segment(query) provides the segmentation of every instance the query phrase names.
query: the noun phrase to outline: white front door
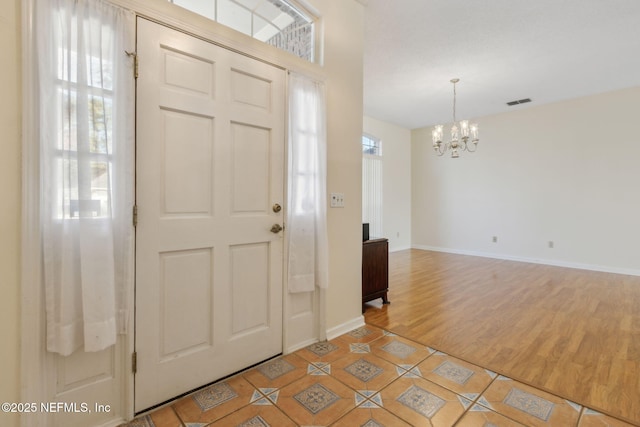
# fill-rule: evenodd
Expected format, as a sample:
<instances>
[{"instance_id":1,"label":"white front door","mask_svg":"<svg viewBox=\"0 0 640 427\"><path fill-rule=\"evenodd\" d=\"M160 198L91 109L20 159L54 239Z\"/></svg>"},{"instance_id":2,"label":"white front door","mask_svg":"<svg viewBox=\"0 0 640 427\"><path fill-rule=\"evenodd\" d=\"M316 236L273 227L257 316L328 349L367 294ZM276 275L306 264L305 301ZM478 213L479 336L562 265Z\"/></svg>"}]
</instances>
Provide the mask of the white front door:
<instances>
[{"instance_id":1,"label":"white front door","mask_svg":"<svg viewBox=\"0 0 640 427\"><path fill-rule=\"evenodd\" d=\"M138 39L139 77L137 83L137 193L138 223L136 231L136 333L137 370L135 381L135 410L140 411L280 353L282 349L283 232L271 231L273 224L283 225L283 212L274 205L283 205L284 180L285 71L144 19L138 19Z\"/></svg>"}]
</instances>

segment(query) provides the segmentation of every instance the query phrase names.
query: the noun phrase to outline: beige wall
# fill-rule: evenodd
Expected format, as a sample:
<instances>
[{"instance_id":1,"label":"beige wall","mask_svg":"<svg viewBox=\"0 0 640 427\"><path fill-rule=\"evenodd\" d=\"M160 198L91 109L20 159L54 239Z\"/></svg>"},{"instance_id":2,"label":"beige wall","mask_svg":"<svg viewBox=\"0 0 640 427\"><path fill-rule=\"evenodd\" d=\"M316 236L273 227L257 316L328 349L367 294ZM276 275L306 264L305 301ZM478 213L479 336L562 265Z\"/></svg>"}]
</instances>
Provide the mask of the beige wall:
<instances>
[{"instance_id":1,"label":"beige wall","mask_svg":"<svg viewBox=\"0 0 640 427\"><path fill-rule=\"evenodd\" d=\"M365 116L363 124L363 131L380 139L382 143L383 179L383 237L389 238L389 251L396 251L410 248L411 242L411 131L393 124Z\"/></svg>"},{"instance_id":2,"label":"beige wall","mask_svg":"<svg viewBox=\"0 0 640 427\"><path fill-rule=\"evenodd\" d=\"M628 89L479 118L481 138L477 153L462 153L460 159L440 158L433 154L430 128L412 131L413 217L413 245L459 252L633 274L640 274L640 226L640 203L637 186L640 181L640 135L637 131L637 115L640 87ZM554 248L549 248L548 241L554 241ZM494 244L491 236L498 236Z\"/></svg>"},{"instance_id":3,"label":"beige wall","mask_svg":"<svg viewBox=\"0 0 640 427\"><path fill-rule=\"evenodd\" d=\"M20 0L10 0L3 2L0 11L0 52L4 55L0 69L0 136L2 143L2 155L0 155L0 193L2 200L0 204L0 289L2 293L0 302L0 402L20 402L19 378L20 374L19 352L20 344L19 326L20 320L20 272L20 181L21 146L20 137L21 103L20 80ZM0 426L18 426L18 417L0 412Z\"/></svg>"},{"instance_id":4,"label":"beige wall","mask_svg":"<svg viewBox=\"0 0 640 427\"><path fill-rule=\"evenodd\" d=\"M327 17L325 24L325 47L324 64L327 75L328 175L327 192L345 193L345 208L328 208L328 222L330 253L330 287L327 293L327 328L332 329L361 316L361 212L362 208L361 183L362 166L361 159L361 138L363 114L362 99L363 44L364 34L364 7L355 1L334 0L312 1L319 4L321 14Z\"/></svg>"}]
</instances>

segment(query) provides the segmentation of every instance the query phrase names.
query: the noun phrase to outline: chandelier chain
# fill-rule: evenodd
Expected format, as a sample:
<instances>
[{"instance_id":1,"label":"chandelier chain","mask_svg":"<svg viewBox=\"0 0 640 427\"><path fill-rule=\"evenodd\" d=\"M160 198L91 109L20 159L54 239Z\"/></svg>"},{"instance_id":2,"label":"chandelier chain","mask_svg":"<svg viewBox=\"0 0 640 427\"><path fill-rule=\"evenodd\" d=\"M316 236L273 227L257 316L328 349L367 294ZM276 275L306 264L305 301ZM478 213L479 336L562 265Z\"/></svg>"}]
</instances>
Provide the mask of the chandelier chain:
<instances>
[{"instance_id":1,"label":"chandelier chain","mask_svg":"<svg viewBox=\"0 0 640 427\"><path fill-rule=\"evenodd\" d=\"M453 82L453 94L454 92L453 101L453 122L455 125L456 119L456 82Z\"/></svg>"}]
</instances>

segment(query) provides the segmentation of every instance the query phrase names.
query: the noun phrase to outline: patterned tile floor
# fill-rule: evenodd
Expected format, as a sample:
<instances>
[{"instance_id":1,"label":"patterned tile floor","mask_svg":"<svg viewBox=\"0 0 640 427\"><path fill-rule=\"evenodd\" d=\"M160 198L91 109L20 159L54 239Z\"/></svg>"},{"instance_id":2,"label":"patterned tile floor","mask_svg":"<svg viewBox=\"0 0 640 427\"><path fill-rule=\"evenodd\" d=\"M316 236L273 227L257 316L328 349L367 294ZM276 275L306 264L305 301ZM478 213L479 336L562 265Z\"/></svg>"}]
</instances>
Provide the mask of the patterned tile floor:
<instances>
[{"instance_id":1,"label":"patterned tile floor","mask_svg":"<svg viewBox=\"0 0 640 427\"><path fill-rule=\"evenodd\" d=\"M623 427L631 425L577 404L523 384L383 330L367 325L328 342L321 342L273 360L202 389L132 421L122 427L208 427L212 426L265 427L309 426L376 427L428 426L441 427L549 426L568 427Z\"/></svg>"}]
</instances>

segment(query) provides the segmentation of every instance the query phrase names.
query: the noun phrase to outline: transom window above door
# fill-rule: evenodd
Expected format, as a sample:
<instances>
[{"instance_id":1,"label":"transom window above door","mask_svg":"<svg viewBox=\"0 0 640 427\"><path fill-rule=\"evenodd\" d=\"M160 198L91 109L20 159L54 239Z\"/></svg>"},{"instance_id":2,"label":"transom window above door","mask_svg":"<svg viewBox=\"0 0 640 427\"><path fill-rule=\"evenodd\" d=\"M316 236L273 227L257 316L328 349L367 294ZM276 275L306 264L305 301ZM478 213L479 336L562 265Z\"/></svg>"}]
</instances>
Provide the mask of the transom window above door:
<instances>
[{"instance_id":1,"label":"transom window above door","mask_svg":"<svg viewBox=\"0 0 640 427\"><path fill-rule=\"evenodd\" d=\"M313 16L302 7L291 0L167 0L171 3L218 22L266 43L294 54L311 62L316 60L315 52L316 48L314 25L317 18Z\"/></svg>"}]
</instances>

